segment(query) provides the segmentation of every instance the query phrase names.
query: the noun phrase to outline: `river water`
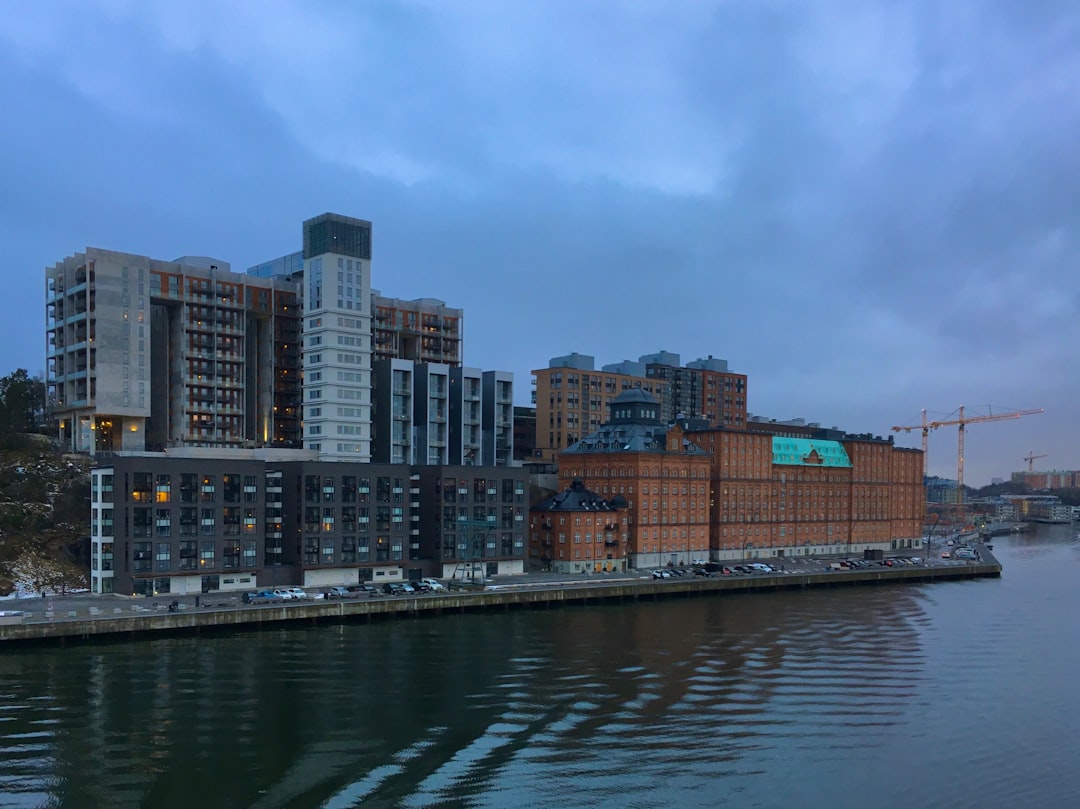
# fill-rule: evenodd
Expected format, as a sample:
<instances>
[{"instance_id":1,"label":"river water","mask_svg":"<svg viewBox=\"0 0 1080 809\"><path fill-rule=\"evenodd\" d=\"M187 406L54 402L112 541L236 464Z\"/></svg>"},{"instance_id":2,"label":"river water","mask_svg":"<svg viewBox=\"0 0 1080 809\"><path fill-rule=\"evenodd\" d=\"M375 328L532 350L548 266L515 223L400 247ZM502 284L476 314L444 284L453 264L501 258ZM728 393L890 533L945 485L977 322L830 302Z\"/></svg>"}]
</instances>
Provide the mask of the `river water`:
<instances>
[{"instance_id":1,"label":"river water","mask_svg":"<svg viewBox=\"0 0 1080 809\"><path fill-rule=\"evenodd\" d=\"M469 615L47 649L0 653L0 807L308 808L385 807L858 807L1071 807L1080 804L1080 545L1069 526L994 540L1005 574L996 580L712 597L664 602Z\"/></svg>"}]
</instances>

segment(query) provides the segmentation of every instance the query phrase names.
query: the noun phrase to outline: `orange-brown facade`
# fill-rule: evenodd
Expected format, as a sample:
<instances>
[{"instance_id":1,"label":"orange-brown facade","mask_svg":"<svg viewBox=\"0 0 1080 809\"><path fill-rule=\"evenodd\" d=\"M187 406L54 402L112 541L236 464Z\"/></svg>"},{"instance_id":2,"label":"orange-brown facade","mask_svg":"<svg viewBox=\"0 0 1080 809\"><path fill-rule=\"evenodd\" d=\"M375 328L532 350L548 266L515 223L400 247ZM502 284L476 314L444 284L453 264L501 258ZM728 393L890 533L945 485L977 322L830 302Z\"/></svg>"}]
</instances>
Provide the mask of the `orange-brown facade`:
<instances>
[{"instance_id":1,"label":"orange-brown facade","mask_svg":"<svg viewBox=\"0 0 1080 809\"><path fill-rule=\"evenodd\" d=\"M627 518L625 514L612 511L575 510L571 511L535 511L530 513L529 559L539 564L542 569L563 573L590 572L623 572L627 567Z\"/></svg>"},{"instance_id":2,"label":"orange-brown facade","mask_svg":"<svg viewBox=\"0 0 1080 809\"><path fill-rule=\"evenodd\" d=\"M664 381L617 373L578 370L573 368L547 368L532 371L536 381L536 449L538 458L551 462L558 452L598 429L607 419L610 402L624 391L636 388L643 390L662 400L668 385Z\"/></svg>"},{"instance_id":3,"label":"orange-brown facade","mask_svg":"<svg viewBox=\"0 0 1080 809\"><path fill-rule=\"evenodd\" d=\"M774 462L774 436L764 433L713 430L688 432L688 437L711 455L710 483L713 503L710 528L713 557L723 559L861 552L865 548L899 549L921 547L924 504L921 451L898 448L880 439L849 437L841 441L851 466L841 467L814 464L813 459L792 465Z\"/></svg>"},{"instance_id":4,"label":"orange-brown facade","mask_svg":"<svg viewBox=\"0 0 1080 809\"><path fill-rule=\"evenodd\" d=\"M710 458L691 445L684 446L682 430L676 426L667 432L667 448L657 451L622 451L578 453L565 453L559 456L559 481L561 488L575 479L581 479L586 487L605 497L623 496L627 504L626 515L627 533L626 554L629 566L639 569L671 564L686 565L709 558L709 539L710 517L709 492Z\"/></svg>"}]
</instances>

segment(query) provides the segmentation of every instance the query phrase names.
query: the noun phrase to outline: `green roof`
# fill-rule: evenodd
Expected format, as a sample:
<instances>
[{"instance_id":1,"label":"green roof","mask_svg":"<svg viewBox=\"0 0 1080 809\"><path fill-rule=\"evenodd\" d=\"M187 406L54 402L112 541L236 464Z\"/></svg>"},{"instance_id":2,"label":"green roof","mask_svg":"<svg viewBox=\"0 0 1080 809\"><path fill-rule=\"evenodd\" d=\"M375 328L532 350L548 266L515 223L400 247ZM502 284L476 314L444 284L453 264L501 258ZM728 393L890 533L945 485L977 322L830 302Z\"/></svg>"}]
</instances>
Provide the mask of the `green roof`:
<instances>
[{"instance_id":1,"label":"green roof","mask_svg":"<svg viewBox=\"0 0 1080 809\"><path fill-rule=\"evenodd\" d=\"M850 468L852 464L842 444L837 441L773 436L772 441L773 465L784 465L840 467Z\"/></svg>"}]
</instances>

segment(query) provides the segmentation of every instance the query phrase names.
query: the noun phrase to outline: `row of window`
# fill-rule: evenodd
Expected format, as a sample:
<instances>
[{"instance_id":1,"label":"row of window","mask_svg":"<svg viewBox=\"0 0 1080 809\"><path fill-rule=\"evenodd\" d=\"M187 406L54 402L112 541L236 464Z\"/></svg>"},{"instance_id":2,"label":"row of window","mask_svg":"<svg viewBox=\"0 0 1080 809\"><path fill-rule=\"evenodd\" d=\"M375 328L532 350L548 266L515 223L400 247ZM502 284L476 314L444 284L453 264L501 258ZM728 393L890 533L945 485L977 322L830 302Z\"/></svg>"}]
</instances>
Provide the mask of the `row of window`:
<instances>
[{"instance_id":1,"label":"row of window","mask_svg":"<svg viewBox=\"0 0 1080 809\"><path fill-rule=\"evenodd\" d=\"M136 472L131 474L130 499L137 503L170 503L174 499L173 477L178 477L178 499L180 503L217 502L219 489L217 476L192 473L184 473L174 476L167 473ZM258 502L259 486L257 477L253 475L225 474L220 479L220 501L227 503ZM97 502L112 502L113 475L92 475L92 501Z\"/></svg>"}]
</instances>

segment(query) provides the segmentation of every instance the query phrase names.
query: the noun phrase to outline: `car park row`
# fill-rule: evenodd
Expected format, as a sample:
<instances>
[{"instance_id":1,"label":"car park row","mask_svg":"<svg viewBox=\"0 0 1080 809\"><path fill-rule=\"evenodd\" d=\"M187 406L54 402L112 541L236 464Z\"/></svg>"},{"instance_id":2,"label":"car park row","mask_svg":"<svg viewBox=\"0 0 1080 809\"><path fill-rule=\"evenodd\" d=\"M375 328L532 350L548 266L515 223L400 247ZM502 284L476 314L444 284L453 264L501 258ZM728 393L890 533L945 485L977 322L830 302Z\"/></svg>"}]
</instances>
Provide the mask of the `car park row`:
<instances>
[{"instance_id":1,"label":"car park row","mask_svg":"<svg viewBox=\"0 0 1080 809\"><path fill-rule=\"evenodd\" d=\"M310 593L298 587L266 589L243 594L242 598L243 604L265 604L303 601L317 599L358 598L444 592L448 590L447 586L435 579L428 578L416 581L385 583L381 588L368 583L345 586L333 586L314 593Z\"/></svg>"},{"instance_id":2,"label":"car park row","mask_svg":"<svg viewBox=\"0 0 1080 809\"><path fill-rule=\"evenodd\" d=\"M650 575L654 579L672 579L689 575L708 577L717 575L726 576L798 573L811 572L810 559L803 560L793 559L791 568L786 565L781 566L760 562L726 565L711 563L689 569L670 567L653 570ZM849 559L825 563L823 570L828 571L851 570L880 566L887 567L897 567L923 565L923 559L919 557L894 557L876 560L857 560ZM819 561L812 565L812 570L818 570Z\"/></svg>"}]
</instances>

